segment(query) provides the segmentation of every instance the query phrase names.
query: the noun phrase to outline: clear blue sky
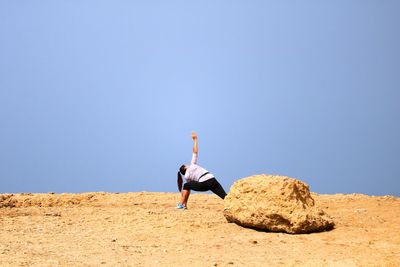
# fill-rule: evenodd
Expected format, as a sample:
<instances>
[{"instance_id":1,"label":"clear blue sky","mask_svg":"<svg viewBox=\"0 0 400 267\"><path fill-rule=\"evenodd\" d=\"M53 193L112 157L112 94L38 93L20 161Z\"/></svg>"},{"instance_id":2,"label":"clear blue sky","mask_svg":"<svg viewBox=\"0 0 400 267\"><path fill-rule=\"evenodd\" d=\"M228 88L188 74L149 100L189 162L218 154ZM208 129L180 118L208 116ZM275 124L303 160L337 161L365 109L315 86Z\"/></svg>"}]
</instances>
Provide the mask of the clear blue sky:
<instances>
[{"instance_id":1,"label":"clear blue sky","mask_svg":"<svg viewBox=\"0 0 400 267\"><path fill-rule=\"evenodd\" d=\"M76 1L12 1L2 0L0 7L0 192L163 191L176 191L176 172L181 164L190 161L192 148L191 131L196 130L199 136L199 164L213 172L227 190L238 178L261 173L273 173L295 177L308 183L313 191L321 193L363 193L377 195L400 195L400 4L398 0L287 1Z\"/></svg>"}]
</instances>

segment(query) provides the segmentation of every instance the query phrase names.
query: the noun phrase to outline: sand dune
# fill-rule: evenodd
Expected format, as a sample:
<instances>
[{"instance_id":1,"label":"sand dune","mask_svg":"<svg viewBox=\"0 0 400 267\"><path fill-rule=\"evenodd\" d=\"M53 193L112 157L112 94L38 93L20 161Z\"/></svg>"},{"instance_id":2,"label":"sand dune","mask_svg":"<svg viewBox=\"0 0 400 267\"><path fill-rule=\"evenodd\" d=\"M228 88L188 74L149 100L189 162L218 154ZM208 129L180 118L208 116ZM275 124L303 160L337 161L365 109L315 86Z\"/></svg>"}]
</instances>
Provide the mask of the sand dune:
<instances>
[{"instance_id":1,"label":"sand dune","mask_svg":"<svg viewBox=\"0 0 400 267\"><path fill-rule=\"evenodd\" d=\"M227 223L222 213L223 201L213 195L203 194L195 194L191 196L188 210L184 211L173 209L180 196L175 193L130 193L118 194L101 192L80 194L30 194L0 195L0 266L189 266L296 266L300 265L315 266L400 266L400 198L388 196L380 197L353 194L321 195L313 194L316 203L334 218L336 226L332 231L303 235L295 235L263 232L244 228L231 223Z\"/></svg>"}]
</instances>

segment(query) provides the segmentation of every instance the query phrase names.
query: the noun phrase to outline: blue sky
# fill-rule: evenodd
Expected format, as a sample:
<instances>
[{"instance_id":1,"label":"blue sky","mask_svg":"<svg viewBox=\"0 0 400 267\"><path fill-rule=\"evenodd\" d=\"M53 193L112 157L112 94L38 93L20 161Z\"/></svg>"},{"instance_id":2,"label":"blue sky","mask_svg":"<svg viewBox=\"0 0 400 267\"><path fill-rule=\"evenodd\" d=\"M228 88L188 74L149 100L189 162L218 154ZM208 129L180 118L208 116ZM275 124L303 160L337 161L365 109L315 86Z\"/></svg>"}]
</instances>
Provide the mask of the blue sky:
<instances>
[{"instance_id":1,"label":"blue sky","mask_svg":"<svg viewBox=\"0 0 400 267\"><path fill-rule=\"evenodd\" d=\"M312 191L323 193L362 193L376 195L399 195L400 183L400 50L400 31L400 1L112 1L0 1L0 192L168 191L176 191L176 172L181 164L190 161L192 148L191 131L196 130L199 136L199 164L213 172L227 191L235 180L252 174L271 173L295 177L308 183Z\"/></svg>"}]
</instances>

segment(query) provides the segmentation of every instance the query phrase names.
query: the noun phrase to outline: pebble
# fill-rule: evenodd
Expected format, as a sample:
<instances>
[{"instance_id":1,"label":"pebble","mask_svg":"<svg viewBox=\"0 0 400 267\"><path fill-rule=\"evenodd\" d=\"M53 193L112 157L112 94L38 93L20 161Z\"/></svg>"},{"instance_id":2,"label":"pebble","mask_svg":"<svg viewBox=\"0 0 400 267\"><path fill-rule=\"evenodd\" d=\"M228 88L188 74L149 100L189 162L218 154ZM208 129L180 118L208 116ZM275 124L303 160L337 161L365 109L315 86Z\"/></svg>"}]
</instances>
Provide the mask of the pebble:
<instances>
[{"instance_id":1,"label":"pebble","mask_svg":"<svg viewBox=\"0 0 400 267\"><path fill-rule=\"evenodd\" d=\"M358 213L367 212L367 209L358 209L354 210L354 212Z\"/></svg>"}]
</instances>

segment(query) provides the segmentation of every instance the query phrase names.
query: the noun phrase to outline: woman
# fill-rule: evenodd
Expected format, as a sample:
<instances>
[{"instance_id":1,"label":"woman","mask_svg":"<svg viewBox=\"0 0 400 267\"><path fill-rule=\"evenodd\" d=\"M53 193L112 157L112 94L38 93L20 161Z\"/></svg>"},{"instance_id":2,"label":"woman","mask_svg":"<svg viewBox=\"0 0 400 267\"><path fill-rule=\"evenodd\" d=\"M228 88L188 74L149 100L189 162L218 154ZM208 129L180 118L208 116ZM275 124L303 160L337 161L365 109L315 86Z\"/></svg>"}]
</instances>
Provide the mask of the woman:
<instances>
[{"instance_id":1,"label":"woman","mask_svg":"<svg viewBox=\"0 0 400 267\"><path fill-rule=\"evenodd\" d=\"M213 175L205 169L197 165L198 153L198 147L197 136L195 132L192 133L192 138L194 142L192 160L190 165L182 165L179 170L177 174L177 178L178 188L181 193L181 202L177 205L176 209L187 209L187 202L190 194L190 190L201 191L206 191L210 190L224 200L226 193L220 184ZM187 182L183 185L183 191L182 188L182 176Z\"/></svg>"}]
</instances>

